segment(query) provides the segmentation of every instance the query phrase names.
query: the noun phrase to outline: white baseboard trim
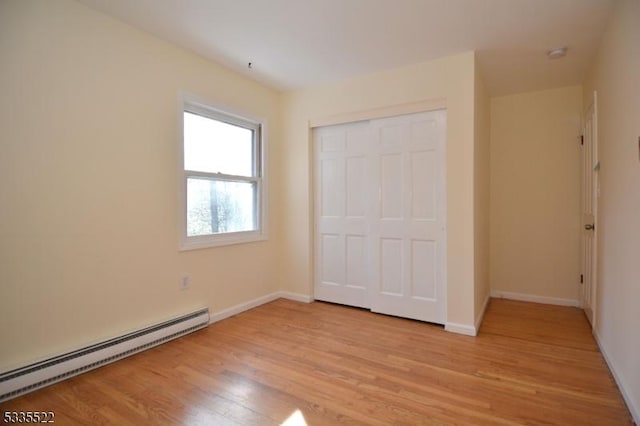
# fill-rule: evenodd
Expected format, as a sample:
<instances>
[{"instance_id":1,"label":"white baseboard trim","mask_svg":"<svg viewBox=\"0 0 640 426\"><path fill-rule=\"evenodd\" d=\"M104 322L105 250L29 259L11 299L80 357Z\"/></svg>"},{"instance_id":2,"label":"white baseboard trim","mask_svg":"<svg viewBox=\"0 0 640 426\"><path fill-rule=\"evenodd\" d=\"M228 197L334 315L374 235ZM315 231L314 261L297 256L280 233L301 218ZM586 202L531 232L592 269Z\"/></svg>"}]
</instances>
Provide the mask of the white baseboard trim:
<instances>
[{"instance_id":1,"label":"white baseboard trim","mask_svg":"<svg viewBox=\"0 0 640 426\"><path fill-rule=\"evenodd\" d=\"M304 303L310 303L314 301L314 298L311 296L298 293L296 293L285 291L279 291L278 293L277 291L278 297L287 299Z\"/></svg>"},{"instance_id":2,"label":"white baseboard trim","mask_svg":"<svg viewBox=\"0 0 640 426\"><path fill-rule=\"evenodd\" d=\"M211 317L210 324L220 321L243 312L275 300L279 298L278 292L275 292L231 307L215 313Z\"/></svg>"},{"instance_id":3,"label":"white baseboard trim","mask_svg":"<svg viewBox=\"0 0 640 426\"><path fill-rule=\"evenodd\" d=\"M490 294L487 294L481 310L476 317L475 323L475 327L476 333L479 331L487 308L490 300Z\"/></svg>"},{"instance_id":4,"label":"white baseboard trim","mask_svg":"<svg viewBox=\"0 0 640 426\"><path fill-rule=\"evenodd\" d=\"M601 340L598 335L594 329L593 335L604 358L620 391L627 406L636 425L640 425L640 407L634 406L633 400L628 393L625 388L624 382L622 380L620 375L616 371L612 363L610 358L601 342Z\"/></svg>"},{"instance_id":5,"label":"white baseboard trim","mask_svg":"<svg viewBox=\"0 0 640 426\"><path fill-rule=\"evenodd\" d=\"M501 298L513 300L530 302L563 306L578 307L581 305L577 299L570 299L558 298L534 295L508 292L493 290L491 292L491 298Z\"/></svg>"},{"instance_id":6,"label":"white baseboard trim","mask_svg":"<svg viewBox=\"0 0 640 426\"><path fill-rule=\"evenodd\" d=\"M313 298L307 295L284 291L280 291L271 293L246 302L242 303L212 314L209 323L210 324L214 323L238 314L275 300L281 298L292 300L305 303L309 303L313 301Z\"/></svg>"},{"instance_id":7,"label":"white baseboard trim","mask_svg":"<svg viewBox=\"0 0 640 426\"><path fill-rule=\"evenodd\" d=\"M445 325L445 331L464 335L469 336L477 336L477 328L473 326L462 324L447 322Z\"/></svg>"}]
</instances>

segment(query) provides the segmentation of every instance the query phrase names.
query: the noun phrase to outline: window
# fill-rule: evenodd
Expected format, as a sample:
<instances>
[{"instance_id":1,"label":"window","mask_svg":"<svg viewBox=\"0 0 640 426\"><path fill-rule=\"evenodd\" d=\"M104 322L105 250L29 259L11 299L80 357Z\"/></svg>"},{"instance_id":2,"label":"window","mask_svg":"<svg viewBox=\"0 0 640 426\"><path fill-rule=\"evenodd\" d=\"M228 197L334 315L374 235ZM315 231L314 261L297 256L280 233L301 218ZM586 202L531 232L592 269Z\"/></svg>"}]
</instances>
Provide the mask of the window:
<instances>
[{"instance_id":1,"label":"window","mask_svg":"<svg viewBox=\"0 0 640 426\"><path fill-rule=\"evenodd\" d=\"M199 248L265 239L263 197L262 123L215 109L206 104L184 98L182 111L181 206L181 250Z\"/></svg>"}]
</instances>

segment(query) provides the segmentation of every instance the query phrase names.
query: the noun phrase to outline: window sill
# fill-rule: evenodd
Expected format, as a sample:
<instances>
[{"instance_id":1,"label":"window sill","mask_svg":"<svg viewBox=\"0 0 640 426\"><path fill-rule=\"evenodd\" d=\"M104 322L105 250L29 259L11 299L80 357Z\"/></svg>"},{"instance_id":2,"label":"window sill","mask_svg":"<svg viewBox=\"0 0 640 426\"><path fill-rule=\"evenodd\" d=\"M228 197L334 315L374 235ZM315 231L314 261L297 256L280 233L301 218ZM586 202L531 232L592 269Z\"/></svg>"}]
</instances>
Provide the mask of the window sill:
<instances>
[{"instance_id":1,"label":"window sill","mask_svg":"<svg viewBox=\"0 0 640 426\"><path fill-rule=\"evenodd\" d=\"M182 240L179 245L179 251L186 251L225 246L254 242L265 241L268 239L268 235L262 232L256 231L247 232L231 233L214 236L210 236L190 237L186 240Z\"/></svg>"}]
</instances>

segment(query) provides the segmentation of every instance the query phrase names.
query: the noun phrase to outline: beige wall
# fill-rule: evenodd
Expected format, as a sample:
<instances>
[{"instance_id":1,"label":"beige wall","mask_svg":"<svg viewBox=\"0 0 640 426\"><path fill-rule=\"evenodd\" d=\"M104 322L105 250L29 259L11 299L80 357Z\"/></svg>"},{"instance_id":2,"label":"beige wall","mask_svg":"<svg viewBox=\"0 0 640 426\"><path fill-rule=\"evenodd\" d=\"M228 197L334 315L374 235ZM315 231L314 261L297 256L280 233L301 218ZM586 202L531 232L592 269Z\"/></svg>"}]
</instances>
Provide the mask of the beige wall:
<instances>
[{"instance_id":1,"label":"beige wall","mask_svg":"<svg viewBox=\"0 0 640 426\"><path fill-rule=\"evenodd\" d=\"M482 74L480 69L476 65L474 88L475 93L474 126L474 228L475 308L475 323L478 328L490 293L490 119L490 102Z\"/></svg>"},{"instance_id":2,"label":"beige wall","mask_svg":"<svg viewBox=\"0 0 640 426\"><path fill-rule=\"evenodd\" d=\"M177 204L178 173L177 154L177 95L182 90L268 120L271 182L279 180L277 159L281 137L281 95L199 57L69 0L0 1L0 185L0 371L109 337L205 305L215 312L277 290L275 263L278 229L278 191L270 191L271 239L266 242L178 253ZM180 292L179 284L182 273L191 273L191 290Z\"/></svg>"},{"instance_id":3,"label":"beige wall","mask_svg":"<svg viewBox=\"0 0 640 426\"><path fill-rule=\"evenodd\" d=\"M577 86L492 98L491 103L491 287L493 292L506 292L576 301L578 296L580 265L580 148L577 137L581 134L582 87Z\"/></svg>"},{"instance_id":4,"label":"beige wall","mask_svg":"<svg viewBox=\"0 0 640 426\"><path fill-rule=\"evenodd\" d=\"M604 37L588 83L585 87L585 103L591 102L593 89L598 92L598 138L601 167L599 176L601 192L597 228L599 240L598 284L596 299L596 322L595 333L632 411L636 422L640 424L640 312L638 306L640 299L640 168L638 140L640 133L640 3L636 0L623 0L618 2Z\"/></svg>"},{"instance_id":5,"label":"beige wall","mask_svg":"<svg viewBox=\"0 0 640 426\"><path fill-rule=\"evenodd\" d=\"M448 214L448 322L474 326L474 223L473 174L474 160L473 152L474 136L474 54L469 52L456 56L359 77L320 87L290 93L285 96L285 140L282 189L285 196L283 200L283 236L281 278L286 290L313 295L312 209L310 135L308 122L328 116L368 110L445 97L448 110L447 180Z\"/></svg>"}]
</instances>

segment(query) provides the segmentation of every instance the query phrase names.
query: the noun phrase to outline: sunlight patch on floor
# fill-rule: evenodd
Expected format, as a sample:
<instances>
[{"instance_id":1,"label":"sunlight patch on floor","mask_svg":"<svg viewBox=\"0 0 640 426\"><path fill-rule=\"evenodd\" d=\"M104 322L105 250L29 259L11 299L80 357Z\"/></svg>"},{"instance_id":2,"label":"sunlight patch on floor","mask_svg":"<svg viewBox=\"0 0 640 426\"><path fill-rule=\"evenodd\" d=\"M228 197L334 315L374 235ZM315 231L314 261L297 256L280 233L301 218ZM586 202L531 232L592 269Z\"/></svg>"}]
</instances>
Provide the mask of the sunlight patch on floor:
<instances>
[{"instance_id":1,"label":"sunlight patch on floor","mask_svg":"<svg viewBox=\"0 0 640 426\"><path fill-rule=\"evenodd\" d=\"M301 411L297 410L291 414L280 426L307 426L306 420L305 419Z\"/></svg>"}]
</instances>

